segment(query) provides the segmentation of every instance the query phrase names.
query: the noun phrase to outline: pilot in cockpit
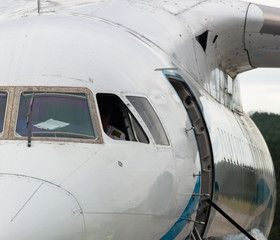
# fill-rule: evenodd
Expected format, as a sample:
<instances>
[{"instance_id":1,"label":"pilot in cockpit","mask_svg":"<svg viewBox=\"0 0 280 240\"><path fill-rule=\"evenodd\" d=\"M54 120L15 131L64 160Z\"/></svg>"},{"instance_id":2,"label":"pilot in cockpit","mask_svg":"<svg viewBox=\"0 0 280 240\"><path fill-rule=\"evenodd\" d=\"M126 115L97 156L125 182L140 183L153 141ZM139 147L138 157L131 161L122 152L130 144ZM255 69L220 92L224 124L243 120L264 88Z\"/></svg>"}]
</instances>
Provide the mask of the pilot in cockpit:
<instances>
[{"instance_id":1,"label":"pilot in cockpit","mask_svg":"<svg viewBox=\"0 0 280 240\"><path fill-rule=\"evenodd\" d=\"M115 127L110 124L112 124L111 122L112 110L107 104L103 105L101 109L100 108L101 117L103 128L106 134L113 139L118 140L126 140L126 135L121 131Z\"/></svg>"}]
</instances>

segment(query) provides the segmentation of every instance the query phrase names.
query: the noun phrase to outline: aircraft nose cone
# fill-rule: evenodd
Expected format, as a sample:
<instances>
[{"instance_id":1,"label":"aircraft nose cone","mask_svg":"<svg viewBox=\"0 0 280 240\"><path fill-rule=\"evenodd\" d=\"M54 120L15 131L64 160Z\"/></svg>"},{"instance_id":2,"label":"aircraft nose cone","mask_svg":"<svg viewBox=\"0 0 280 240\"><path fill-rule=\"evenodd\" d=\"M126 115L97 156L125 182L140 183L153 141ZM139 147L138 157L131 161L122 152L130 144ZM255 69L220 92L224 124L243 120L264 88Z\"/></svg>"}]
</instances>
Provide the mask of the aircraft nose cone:
<instances>
[{"instance_id":1,"label":"aircraft nose cone","mask_svg":"<svg viewBox=\"0 0 280 240\"><path fill-rule=\"evenodd\" d=\"M12 175L0 175L0 239L15 240L56 240L60 239L75 240L79 240L84 239L84 221L81 208L76 200L71 194L57 186L43 181L27 177Z\"/></svg>"}]
</instances>

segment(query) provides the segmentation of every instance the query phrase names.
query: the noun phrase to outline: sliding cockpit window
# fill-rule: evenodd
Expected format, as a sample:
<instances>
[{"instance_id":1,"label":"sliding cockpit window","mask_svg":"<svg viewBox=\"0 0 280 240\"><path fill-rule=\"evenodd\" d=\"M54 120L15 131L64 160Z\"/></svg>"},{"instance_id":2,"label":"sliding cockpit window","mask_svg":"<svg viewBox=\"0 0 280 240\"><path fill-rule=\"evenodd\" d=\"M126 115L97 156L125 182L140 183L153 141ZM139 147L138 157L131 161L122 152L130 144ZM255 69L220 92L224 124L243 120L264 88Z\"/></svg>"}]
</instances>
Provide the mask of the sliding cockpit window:
<instances>
[{"instance_id":1,"label":"sliding cockpit window","mask_svg":"<svg viewBox=\"0 0 280 240\"><path fill-rule=\"evenodd\" d=\"M2 136L3 135L4 123L6 110L7 100L8 93L4 91L0 91L0 136Z\"/></svg>"},{"instance_id":2,"label":"sliding cockpit window","mask_svg":"<svg viewBox=\"0 0 280 240\"><path fill-rule=\"evenodd\" d=\"M92 116L89 105L88 95L84 93L54 92L25 91L21 93L16 129L15 137L26 137L28 136L46 138L64 138L87 139L96 139L97 137L93 124Z\"/></svg>"},{"instance_id":3,"label":"sliding cockpit window","mask_svg":"<svg viewBox=\"0 0 280 240\"><path fill-rule=\"evenodd\" d=\"M169 145L169 142L167 138L166 134L162 125L159 118L151 105L146 98L142 97L128 96L128 99L137 111L142 118L148 128L154 139L156 144L163 145Z\"/></svg>"}]
</instances>

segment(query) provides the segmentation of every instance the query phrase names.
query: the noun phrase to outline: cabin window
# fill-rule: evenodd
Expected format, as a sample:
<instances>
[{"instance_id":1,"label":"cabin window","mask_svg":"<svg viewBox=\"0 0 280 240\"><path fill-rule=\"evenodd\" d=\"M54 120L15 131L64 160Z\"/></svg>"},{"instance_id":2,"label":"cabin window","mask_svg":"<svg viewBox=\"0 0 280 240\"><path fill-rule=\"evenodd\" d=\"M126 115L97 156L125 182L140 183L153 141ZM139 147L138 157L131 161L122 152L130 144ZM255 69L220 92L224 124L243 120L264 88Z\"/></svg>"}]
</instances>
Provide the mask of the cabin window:
<instances>
[{"instance_id":1,"label":"cabin window","mask_svg":"<svg viewBox=\"0 0 280 240\"><path fill-rule=\"evenodd\" d=\"M159 119L159 118L151 105L147 99L143 97L141 97L127 96L128 99L137 111L142 118L148 128L154 139L156 144L163 145L170 145L163 127Z\"/></svg>"},{"instance_id":2,"label":"cabin window","mask_svg":"<svg viewBox=\"0 0 280 240\"><path fill-rule=\"evenodd\" d=\"M4 91L0 91L0 136L4 135L3 134L4 124L6 108L7 100L8 93Z\"/></svg>"},{"instance_id":3,"label":"cabin window","mask_svg":"<svg viewBox=\"0 0 280 240\"><path fill-rule=\"evenodd\" d=\"M90 108L89 109L88 95L84 93L52 92L26 91L21 93L20 100L19 109L16 127L16 137L24 137L28 136L37 137L68 138L91 139L96 139L97 137L94 128Z\"/></svg>"},{"instance_id":4,"label":"cabin window","mask_svg":"<svg viewBox=\"0 0 280 240\"><path fill-rule=\"evenodd\" d=\"M113 139L118 140L135 141L145 143L149 143L148 137L136 119L119 97L113 94L103 94L99 93L97 96L97 100L104 132Z\"/></svg>"}]
</instances>

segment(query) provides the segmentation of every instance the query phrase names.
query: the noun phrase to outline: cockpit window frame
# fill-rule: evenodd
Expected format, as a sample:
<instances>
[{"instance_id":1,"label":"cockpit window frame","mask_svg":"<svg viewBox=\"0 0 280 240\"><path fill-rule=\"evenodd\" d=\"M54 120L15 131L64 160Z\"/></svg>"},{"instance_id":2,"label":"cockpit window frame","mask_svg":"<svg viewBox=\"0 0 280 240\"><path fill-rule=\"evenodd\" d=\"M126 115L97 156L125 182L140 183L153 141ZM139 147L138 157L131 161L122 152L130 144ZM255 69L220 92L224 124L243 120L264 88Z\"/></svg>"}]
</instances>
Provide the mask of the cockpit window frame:
<instances>
[{"instance_id":1,"label":"cockpit window frame","mask_svg":"<svg viewBox=\"0 0 280 240\"><path fill-rule=\"evenodd\" d=\"M5 113L3 128L3 131L1 135L0 136L0 140L5 140L9 139L9 133L10 121L13 108L12 101L13 103L14 87L0 86L0 91L3 92L7 92L7 97Z\"/></svg>"},{"instance_id":2,"label":"cockpit window frame","mask_svg":"<svg viewBox=\"0 0 280 240\"><path fill-rule=\"evenodd\" d=\"M87 88L83 87L56 87L41 86L37 87L15 87L13 95L14 95L13 101L13 107L10 122L9 132L8 139L13 140L27 140L28 136L20 137L16 136L16 129L18 118L18 113L20 105L21 93L26 92L32 91L37 92L46 92L69 93L84 93L87 95L90 114L91 114L92 125L96 134L96 138L92 139L75 138L67 137L40 137L32 136L32 141L53 141L68 142L91 143L103 143L103 140L99 123L97 114L96 105L93 95L92 91Z\"/></svg>"},{"instance_id":3,"label":"cockpit window frame","mask_svg":"<svg viewBox=\"0 0 280 240\"><path fill-rule=\"evenodd\" d=\"M0 130L0 136L2 137L4 134L5 126L6 122L5 119L7 114L7 110L8 104L9 93L8 91L4 91L0 90L0 95L1 93L5 93L7 94L5 107L3 121L2 133ZM0 120L2 120L1 118Z\"/></svg>"}]
</instances>

